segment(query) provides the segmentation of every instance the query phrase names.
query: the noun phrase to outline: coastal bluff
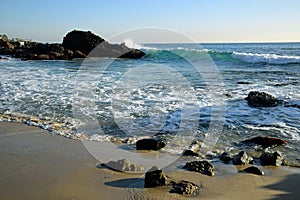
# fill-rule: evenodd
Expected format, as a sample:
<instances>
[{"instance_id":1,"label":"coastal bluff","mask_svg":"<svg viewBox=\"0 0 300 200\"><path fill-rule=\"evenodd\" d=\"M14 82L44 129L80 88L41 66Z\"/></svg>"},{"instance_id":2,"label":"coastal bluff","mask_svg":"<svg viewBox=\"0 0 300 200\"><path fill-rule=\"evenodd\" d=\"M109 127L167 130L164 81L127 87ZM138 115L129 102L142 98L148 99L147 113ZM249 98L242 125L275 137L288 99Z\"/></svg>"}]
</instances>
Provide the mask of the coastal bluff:
<instances>
[{"instance_id":1,"label":"coastal bluff","mask_svg":"<svg viewBox=\"0 0 300 200\"><path fill-rule=\"evenodd\" d=\"M142 57L146 54L142 51L137 49L133 49L128 47L124 44L112 44L108 42L99 36L96 35L90 31L73 30L65 35L62 43L42 43L29 41L19 40L9 40L4 34L0 39L0 55L6 55L10 56L14 58L20 58L23 60L71 60L75 58L100 57L99 58L103 57L120 58L137 59Z\"/></svg>"}]
</instances>

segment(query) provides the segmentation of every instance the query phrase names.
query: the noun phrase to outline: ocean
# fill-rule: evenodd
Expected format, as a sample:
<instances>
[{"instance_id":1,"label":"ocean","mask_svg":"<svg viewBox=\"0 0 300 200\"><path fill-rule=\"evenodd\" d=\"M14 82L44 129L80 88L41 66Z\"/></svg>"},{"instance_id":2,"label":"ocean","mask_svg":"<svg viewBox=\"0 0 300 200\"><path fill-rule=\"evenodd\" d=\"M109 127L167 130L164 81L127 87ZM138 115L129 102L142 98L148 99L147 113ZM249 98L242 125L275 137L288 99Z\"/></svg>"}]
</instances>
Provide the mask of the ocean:
<instances>
[{"instance_id":1,"label":"ocean","mask_svg":"<svg viewBox=\"0 0 300 200\"><path fill-rule=\"evenodd\" d=\"M250 107L245 99L250 91L263 91L292 104L300 105L300 43L226 43L214 44L146 44L138 46L146 52L146 56L138 60L106 58L64 61L22 61L18 59L10 58L0 61L0 121L18 121L46 129L52 133L78 139L101 141L105 140L114 141L121 140L127 144L129 149L134 147L134 142L140 138L155 136L164 137L172 144L167 153L179 154L192 143L198 142L211 154L217 154L223 151L236 151L249 148L240 144L241 141L257 136L273 136L287 140L288 144L283 147L276 147L288 158L299 163L300 147L300 109L296 107L291 107L280 105L276 107L260 108Z\"/></svg>"}]
</instances>

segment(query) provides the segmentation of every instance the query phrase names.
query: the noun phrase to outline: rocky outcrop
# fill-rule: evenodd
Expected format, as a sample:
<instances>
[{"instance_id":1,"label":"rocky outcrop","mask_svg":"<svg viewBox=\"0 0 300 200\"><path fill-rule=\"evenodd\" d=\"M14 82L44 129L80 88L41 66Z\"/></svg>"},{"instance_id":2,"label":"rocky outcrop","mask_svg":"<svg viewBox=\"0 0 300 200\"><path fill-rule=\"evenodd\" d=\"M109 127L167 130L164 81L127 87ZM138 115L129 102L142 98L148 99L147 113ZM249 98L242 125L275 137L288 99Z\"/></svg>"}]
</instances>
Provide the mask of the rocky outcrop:
<instances>
[{"instance_id":1,"label":"rocky outcrop","mask_svg":"<svg viewBox=\"0 0 300 200\"><path fill-rule=\"evenodd\" d=\"M205 161L197 161L187 162L183 168L188 170L191 171L198 172L202 174L210 176L214 176L214 169L213 165L209 162L204 160Z\"/></svg>"},{"instance_id":2,"label":"rocky outcrop","mask_svg":"<svg viewBox=\"0 0 300 200\"><path fill-rule=\"evenodd\" d=\"M253 174L258 175L259 175L263 176L264 174L264 172L262 170L255 166L252 166L248 167L242 170L244 172Z\"/></svg>"},{"instance_id":3,"label":"rocky outcrop","mask_svg":"<svg viewBox=\"0 0 300 200\"><path fill-rule=\"evenodd\" d=\"M172 185L172 190L171 188L170 193L175 193L187 195L193 195L199 192L200 187L197 185L191 182L187 181L181 181L177 183L175 181Z\"/></svg>"},{"instance_id":4,"label":"rocky outcrop","mask_svg":"<svg viewBox=\"0 0 300 200\"><path fill-rule=\"evenodd\" d=\"M254 107L274 107L278 105L283 102L283 101L276 98L269 94L264 92L252 91L248 94L248 95L246 99L248 101L248 105Z\"/></svg>"},{"instance_id":5,"label":"rocky outcrop","mask_svg":"<svg viewBox=\"0 0 300 200\"><path fill-rule=\"evenodd\" d=\"M172 179L164 174L162 171L162 170L155 166L153 166L148 172L147 171L145 175L144 186L146 188L153 188L153 187L169 185L171 183Z\"/></svg>"},{"instance_id":6,"label":"rocky outcrop","mask_svg":"<svg viewBox=\"0 0 300 200\"><path fill-rule=\"evenodd\" d=\"M264 136L259 136L249 139L243 141L242 143L253 143L261 146L265 148L269 147L273 147L287 144L287 141L283 140L279 138Z\"/></svg>"},{"instance_id":7,"label":"rocky outcrop","mask_svg":"<svg viewBox=\"0 0 300 200\"><path fill-rule=\"evenodd\" d=\"M233 164L236 165L242 165L251 164L253 162L253 158L246 153L245 151L241 151L238 155L234 156L233 160Z\"/></svg>"},{"instance_id":8,"label":"rocky outcrop","mask_svg":"<svg viewBox=\"0 0 300 200\"><path fill-rule=\"evenodd\" d=\"M126 159L122 159L122 160L115 161L111 161L107 163L102 164L102 165L107 167L113 170L120 171L139 171L144 170L144 167L140 165L132 163L130 163L130 161Z\"/></svg>"},{"instance_id":9,"label":"rocky outcrop","mask_svg":"<svg viewBox=\"0 0 300 200\"><path fill-rule=\"evenodd\" d=\"M143 57L145 53L137 49L132 49L127 47L123 44L111 44L106 41L102 38L96 35L89 31L85 31L73 30L66 35L63 40L63 44L46 44L28 41L20 43L12 43L9 41L0 40L0 55L10 55L16 58L20 58L23 60L67 60L75 58L98 57L126 58L136 59Z\"/></svg>"},{"instance_id":10,"label":"rocky outcrop","mask_svg":"<svg viewBox=\"0 0 300 200\"><path fill-rule=\"evenodd\" d=\"M278 166L282 165L283 161L283 159L282 155L278 152L270 153L266 152L262 154L260 158L261 162L262 165L267 166L269 165L274 166Z\"/></svg>"},{"instance_id":11,"label":"rocky outcrop","mask_svg":"<svg viewBox=\"0 0 300 200\"><path fill-rule=\"evenodd\" d=\"M145 138L147 139L142 139L137 141L136 144L136 149L139 150L153 150L155 151L160 149L166 146L166 144L167 144L165 139L161 138Z\"/></svg>"}]
</instances>

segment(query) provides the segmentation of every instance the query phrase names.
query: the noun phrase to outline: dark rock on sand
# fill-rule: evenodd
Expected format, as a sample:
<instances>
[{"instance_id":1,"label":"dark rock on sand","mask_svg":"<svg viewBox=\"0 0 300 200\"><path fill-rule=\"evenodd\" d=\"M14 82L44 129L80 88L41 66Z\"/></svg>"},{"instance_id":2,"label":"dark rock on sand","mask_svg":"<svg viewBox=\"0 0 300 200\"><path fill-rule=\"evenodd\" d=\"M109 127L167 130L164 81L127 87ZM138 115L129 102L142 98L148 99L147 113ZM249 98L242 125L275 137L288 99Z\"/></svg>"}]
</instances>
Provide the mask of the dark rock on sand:
<instances>
[{"instance_id":1,"label":"dark rock on sand","mask_svg":"<svg viewBox=\"0 0 300 200\"><path fill-rule=\"evenodd\" d=\"M248 167L242 170L244 172L258 175L262 175L263 177L264 173L262 170L255 166L251 166L249 167Z\"/></svg>"},{"instance_id":2,"label":"dark rock on sand","mask_svg":"<svg viewBox=\"0 0 300 200\"><path fill-rule=\"evenodd\" d=\"M142 139L137 141L136 144L136 149L139 150L153 150L155 151L160 149L166 146L166 140L162 138L149 138L145 139Z\"/></svg>"},{"instance_id":3,"label":"dark rock on sand","mask_svg":"<svg viewBox=\"0 0 300 200\"><path fill-rule=\"evenodd\" d=\"M242 165L251 164L253 162L253 158L246 153L245 151L241 151L238 155L234 156L233 160L233 164L236 165Z\"/></svg>"},{"instance_id":4,"label":"dark rock on sand","mask_svg":"<svg viewBox=\"0 0 300 200\"><path fill-rule=\"evenodd\" d=\"M276 98L269 94L264 92L252 91L251 91L246 99L248 101L248 105L254 107L273 107L278 105L283 102L283 101Z\"/></svg>"},{"instance_id":5,"label":"dark rock on sand","mask_svg":"<svg viewBox=\"0 0 300 200\"><path fill-rule=\"evenodd\" d=\"M199 157L199 153L192 151L194 150L187 149L189 150L185 150L182 155L183 156L192 156Z\"/></svg>"},{"instance_id":6,"label":"dark rock on sand","mask_svg":"<svg viewBox=\"0 0 300 200\"><path fill-rule=\"evenodd\" d=\"M164 174L162 171L162 170L155 166L153 166L148 172L147 171L145 175L144 186L146 188L153 188L153 187L169 185L171 183L172 179Z\"/></svg>"},{"instance_id":7,"label":"dark rock on sand","mask_svg":"<svg viewBox=\"0 0 300 200\"><path fill-rule=\"evenodd\" d=\"M172 185L172 190L171 188L170 193L175 193L187 195L193 195L199 192L200 187L197 185L191 182L187 181L183 181L176 183L175 181Z\"/></svg>"},{"instance_id":8,"label":"dark rock on sand","mask_svg":"<svg viewBox=\"0 0 300 200\"><path fill-rule=\"evenodd\" d=\"M199 172L199 173L210 176L214 176L214 169L213 165L209 162L204 160L205 161L197 161L187 162L183 168L188 170L191 171Z\"/></svg>"},{"instance_id":9,"label":"dark rock on sand","mask_svg":"<svg viewBox=\"0 0 300 200\"><path fill-rule=\"evenodd\" d=\"M266 152L262 154L260 158L262 165L266 166L269 165L274 166L278 166L282 165L283 161L283 159L282 155L278 152L270 153Z\"/></svg>"},{"instance_id":10,"label":"dark rock on sand","mask_svg":"<svg viewBox=\"0 0 300 200\"><path fill-rule=\"evenodd\" d=\"M223 152L220 156L219 159L225 163L226 164L228 164L231 160L232 162L233 158L232 155L227 152Z\"/></svg>"},{"instance_id":11,"label":"dark rock on sand","mask_svg":"<svg viewBox=\"0 0 300 200\"><path fill-rule=\"evenodd\" d=\"M242 142L243 143L253 143L261 146L265 148L270 147L278 146L287 144L288 143L284 140L278 138L265 136L256 136L258 137L253 137L255 138L248 139Z\"/></svg>"},{"instance_id":12,"label":"dark rock on sand","mask_svg":"<svg viewBox=\"0 0 300 200\"><path fill-rule=\"evenodd\" d=\"M107 163L102 164L102 165L107 167L113 170L120 171L139 171L144 170L144 167L140 165L132 163L130 163L130 161L126 159L122 159L122 160L115 161L111 161Z\"/></svg>"}]
</instances>

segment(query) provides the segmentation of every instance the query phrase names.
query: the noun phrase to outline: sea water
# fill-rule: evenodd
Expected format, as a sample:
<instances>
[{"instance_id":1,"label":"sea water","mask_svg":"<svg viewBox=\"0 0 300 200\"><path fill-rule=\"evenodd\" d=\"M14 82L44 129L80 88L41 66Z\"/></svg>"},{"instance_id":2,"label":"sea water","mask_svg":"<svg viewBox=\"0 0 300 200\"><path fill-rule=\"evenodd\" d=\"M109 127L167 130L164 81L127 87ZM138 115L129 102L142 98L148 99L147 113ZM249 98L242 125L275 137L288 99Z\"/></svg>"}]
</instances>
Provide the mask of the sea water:
<instances>
[{"instance_id":1,"label":"sea water","mask_svg":"<svg viewBox=\"0 0 300 200\"><path fill-rule=\"evenodd\" d=\"M216 152L233 149L237 150L247 148L239 144L243 140L260 135L278 137L289 141L287 146L279 148L286 156L299 161L300 145L300 109L296 107L289 107L282 105L276 107L260 108L250 107L245 99L250 91L263 91L291 104L300 105L300 43L238 43L233 44L145 44L139 46L147 53L143 58L134 60L105 58L65 61L26 61L10 58L0 61L0 113L14 117L10 119L2 116L1 120L12 120L21 119L22 122L42 127L55 134L67 135L72 137L96 140L122 140L130 144L141 138L159 135L167 138L171 141L180 132L173 154L182 152L181 145L188 138L193 137L193 141L205 142L209 136L214 140L212 149ZM55 129L54 123L60 123L65 129Z\"/></svg>"}]
</instances>

